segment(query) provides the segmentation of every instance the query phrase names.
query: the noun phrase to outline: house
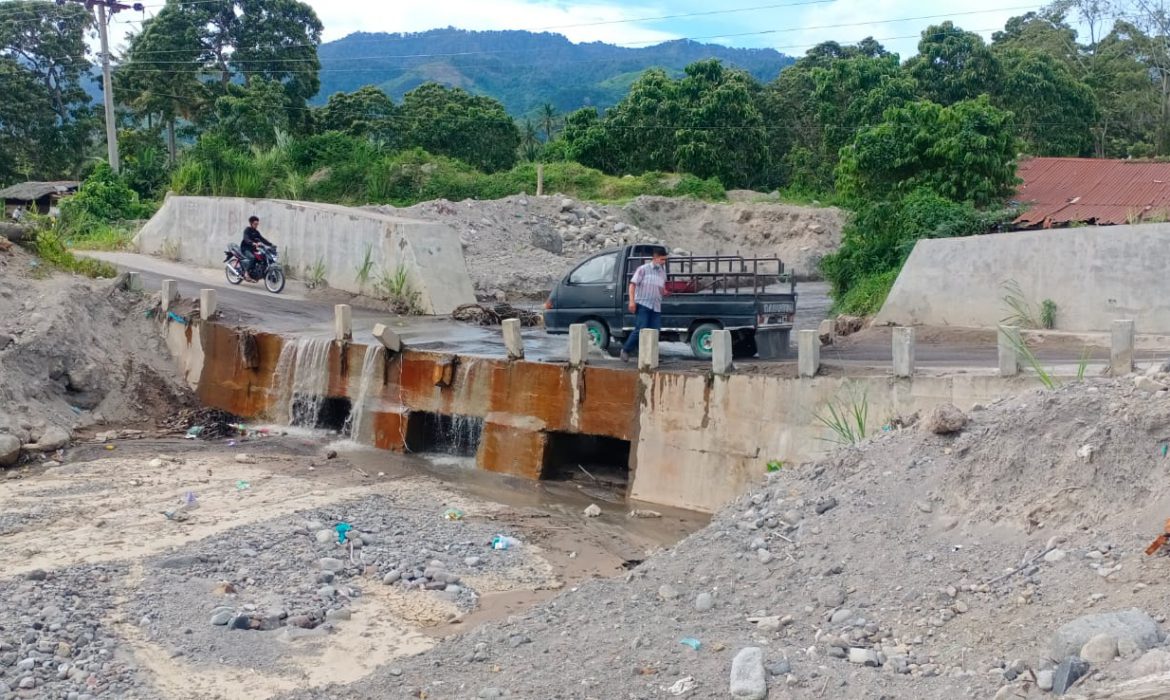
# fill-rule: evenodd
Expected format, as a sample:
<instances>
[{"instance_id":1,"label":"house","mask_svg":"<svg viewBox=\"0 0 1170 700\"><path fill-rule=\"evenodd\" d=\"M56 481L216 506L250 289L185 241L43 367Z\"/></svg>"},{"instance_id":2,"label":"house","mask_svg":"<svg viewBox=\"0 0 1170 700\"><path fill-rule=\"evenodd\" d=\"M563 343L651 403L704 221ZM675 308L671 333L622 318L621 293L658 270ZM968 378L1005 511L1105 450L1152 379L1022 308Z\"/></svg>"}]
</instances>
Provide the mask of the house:
<instances>
[{"instance_id":1,"label":"house","mask_svg":"<svg viewBox=\"0 0 1170 700\"><path fill-rule=\"evenodd\" d=\"M80 183L76 181L58 181L54 182L28 182L19 184L0 190L0 198L4 203L4 219L11 219L17 209L24 211L34 211L41 214L49 214L55 211L58 201L63 197L73 194L78 190Z\"/></svg>"},{"instance_id":2,"label":"house","mask_svg":"<svg viewBox=\"0 0 1170 700\"><path fill-rule=\"evenodd\" d=\"M1017 175L1022 180L1015 199L1024 211L1014 222L1018 228L1047 228L1081 224L1111 225L1170 220L1170 162L1079 158L1035 157L1019 162Z\"/></svg>"}]
</instances>

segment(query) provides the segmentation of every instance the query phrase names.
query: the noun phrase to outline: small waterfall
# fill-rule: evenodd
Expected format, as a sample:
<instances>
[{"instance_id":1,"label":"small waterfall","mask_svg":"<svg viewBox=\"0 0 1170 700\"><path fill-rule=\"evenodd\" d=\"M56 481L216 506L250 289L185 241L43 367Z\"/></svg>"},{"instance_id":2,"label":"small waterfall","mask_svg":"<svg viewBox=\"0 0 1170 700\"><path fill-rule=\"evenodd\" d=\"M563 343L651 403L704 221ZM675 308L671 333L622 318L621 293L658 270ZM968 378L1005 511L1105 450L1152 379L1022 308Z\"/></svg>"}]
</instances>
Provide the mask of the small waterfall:
<instances>
[{"instance_id":1,"label":"small waterfall","mask_svg":"<svg viewBox=\"0 0 1170 700\"><path fill-rule=\"evenodd\" d=\"M451 454L468 456L476 453L481 439L483 428L483 418L460 415L453 415L447 420L442 421L440 425L440 439L443 444L443 451Z\"/></svg>"},{"instance_id":2,"label":"small waterfall","mask_svg":"<svg viewBox=\"0 0 1170 700\"><path fill-rule=\"evenodd\" d=\"M383 356L384 349L381 345L370 344L366 348L362 364L359 389L356 399L351 403L351 410L342 430L342 434L352 440L356 440L360 431L366 410L366 403L373 385L377 366Z\"/></svg>"},{"instance_id":3,"label":"small waterfall","mask_svg":"<svg viewBox=\"0 0 1170 700\"><path fill-rule=\"evenodd\" d=\"M278 402L290 426L313 428L317 426L320 411L328 390L329 379L328 370L329 351L334 341L328 338L299 337L294 341L285 341L276 366L276 376L280 378L281 386Z\"/></svg>"}]
</instances>

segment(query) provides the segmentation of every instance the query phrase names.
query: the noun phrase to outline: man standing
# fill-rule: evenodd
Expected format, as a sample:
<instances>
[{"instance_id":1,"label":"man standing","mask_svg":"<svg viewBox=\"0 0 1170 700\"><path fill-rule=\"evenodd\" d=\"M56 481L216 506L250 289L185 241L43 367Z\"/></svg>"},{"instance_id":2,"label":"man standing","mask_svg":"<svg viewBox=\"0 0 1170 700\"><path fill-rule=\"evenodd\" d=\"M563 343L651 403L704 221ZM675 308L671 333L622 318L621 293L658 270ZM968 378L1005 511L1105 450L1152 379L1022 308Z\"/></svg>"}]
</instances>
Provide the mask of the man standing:
<instances>
[{"instance_id":1,"label":"man standing","mask_svg":"<svg viewBox=\"0 0 1170 700\"><path fill-rule=\"evenodd\" d=\"M258 229L261 220L256 216L250 216L249 225L243 232L243 239L240 247L244 255L244 274L249 279L255 279L254 271L257 264L255 252L257 242L271 247L273 245L261 235Z\"/></svg>"},{"instance_id":2,"label":"man standing","mask_svg":"<svg viewBox=\"0 0 1170 700\"><path fill-rule=\"evenodd\" d=\"M661 330L661 304L665 291L667 276L666 265L668 252L662 247L653 247L651 261L640 266L632 276L628 290L629 302L628 307L630 312L636 314L634 331L627 337L620 354L621 360L628 363L630 353L637 351L640 331L646 328Z\"/></svg>"}]
</instances>

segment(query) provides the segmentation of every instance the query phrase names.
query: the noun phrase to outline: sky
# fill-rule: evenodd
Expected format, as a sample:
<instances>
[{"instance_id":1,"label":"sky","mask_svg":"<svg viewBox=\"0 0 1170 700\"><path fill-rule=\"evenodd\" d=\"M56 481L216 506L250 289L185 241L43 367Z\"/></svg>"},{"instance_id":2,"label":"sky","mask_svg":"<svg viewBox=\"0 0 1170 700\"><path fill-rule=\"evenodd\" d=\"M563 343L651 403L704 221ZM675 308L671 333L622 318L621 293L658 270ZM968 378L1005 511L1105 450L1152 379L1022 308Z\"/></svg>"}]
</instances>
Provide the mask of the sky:
<instances>
[{"instance_id":1,"label":"sky","mask_svg":"<svg viewBox=\"0 0 1170 700\"><path fill-rule=\"evenodd\" d=\"M426 2L388 2L384 0L304 0L314 7L325 26L324 41L336 40L354 32L413 32L448 26L471 30L520 29L561 33L574 42L598 41L636 47L679 38L687 38L739 47L772 48L797 57L816 44L827 39L849 44L871 35L904 58L916 53L917 37L925 27L950 19L957 25L988 37L1009 18L1038 8L1043 2L1029 3L1025 0L986 0L983 4L956 0L725 0L719 4L704 0L587 0L581 3L552 0L430 0Z\"/></svg>"}]
</instances>

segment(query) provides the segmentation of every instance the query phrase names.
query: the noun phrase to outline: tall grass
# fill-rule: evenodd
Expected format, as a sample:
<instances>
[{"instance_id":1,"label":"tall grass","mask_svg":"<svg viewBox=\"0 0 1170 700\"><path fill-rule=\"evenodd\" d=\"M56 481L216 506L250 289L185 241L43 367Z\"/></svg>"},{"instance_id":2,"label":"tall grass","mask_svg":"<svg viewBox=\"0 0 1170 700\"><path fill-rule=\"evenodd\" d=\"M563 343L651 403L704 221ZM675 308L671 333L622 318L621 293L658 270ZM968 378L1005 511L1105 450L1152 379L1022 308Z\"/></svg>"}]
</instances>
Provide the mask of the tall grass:
<instances>
[{"instance_id":1,"label":"tall grass","mask_svg":"<svg viewBox=\"0 0 1170 700\"><path fill-rule=\"evenodd\" d=\"M364 290L370 279L374 265L372 257L372 245L367 244L364 252L362 261L357 267L355 271L355 275L359 285L359 290Z\"/></svg>"},{"instance_id":2,"label":"tall grass","mask_svg":"<svg viewBox=\"0 0 1170 700\"><path fill-rule=\"evenodd\" d=\"M393 271L383 270L375 284L375 293L390 303L395 312L402 314L415 314L419 312L419 294L411 285L407 268L400 263Z\"/></svg>"},{"instance_id":3,"label":"tall grass","mask_svg":"<svg viewBox=\"0 0 1170 700\"><path fill-rule=\"evenodd\" d=\"M537 180L535 163L524 163L508 171L487 174L453 158L432 155L420 149L392 151L371 141L334 133L306 137L278 139L277 145L267 150L241 150L214 136L205 136L187 152L171 178L171 189L180 194L301 199L352 205L383 204L405 206L432 199L494 199L521 193L535 194ZM708 200L725 200L725 192L716 179L704 180L691 175L648 173L634 177L613 177L573 162L557 162L544 165L545 190L596 201L625 201L641 195L685 196Z\"/></svg>"},{"instance_id":4,"label":"tall grass","mask_svg":"<svg viewBox=\"0 0 1170 700\"><path fill-rule=\"evenodd\" d=\"M869 407L867 395L863 393L860 397L850 395L849 399L831 400L826 406L824 411L815 415L816 420L832 431L834 437L821 439L830 442L846 445L856 445L866 438Z\"/></svg>"},{"instance_id":5,"label":"tall grass","mask_svg":"<svg viewBox=\"0 0 1170 700\"><path fill-rule=\"evenodd\" d=\"M1009 280L1001 285L1004 294L1002 300L1007 308L1009 314L1002 319L1002 323L1027 328L1038 328L1042 325L1031 305L1027 300L1018 282L1014 280ZM1053 318L1055 313L1055 307L1053 303Z\"/></svg>"}]
</instances>

